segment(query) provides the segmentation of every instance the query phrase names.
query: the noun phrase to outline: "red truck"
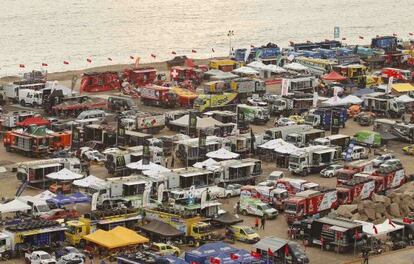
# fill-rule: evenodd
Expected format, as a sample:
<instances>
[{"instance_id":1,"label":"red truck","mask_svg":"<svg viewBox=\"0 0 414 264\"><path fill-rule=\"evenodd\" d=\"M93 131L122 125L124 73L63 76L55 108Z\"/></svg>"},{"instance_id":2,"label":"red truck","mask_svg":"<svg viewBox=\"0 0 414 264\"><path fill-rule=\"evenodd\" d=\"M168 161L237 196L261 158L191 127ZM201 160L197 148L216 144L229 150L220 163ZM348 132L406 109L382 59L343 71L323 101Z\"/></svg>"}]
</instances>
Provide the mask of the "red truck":
<instances>
[{"instance_id":1,"label":"red truck","mask_svg":"<svg viewBox=\"0 0 414 264\"><path fill-rule=\"evenodd\" d=\"M400 169L395 171L386 173L382 173L378 171L376 171L370 174L359 173L354 175L355 180L356 179L363 179L363 178L367 179L371 179L375 181L375 193L384 193L388 190L394 189L399 187L403 185L406 181L405 171L402 169Z\"/></svg>"},{"instance_id":2,"label":"red truck","mask_svg":"<svg viewBox=\"0 0 414 264\"><path fill-rule=\"evenodd\" d=\"M362 160L358 160L356 161L350 162L345 164L343 169L339 169L337 172L337 184L339 184L347 182L353 179L353 176L357 173L364 172L369 173L373 171L374 171L373 163L370 161Z\"/></svg>"},{"instance_id":3,"label":"red truck","mask_svg":"<svg viewBox=\"0 0 414 264\"><path fill-rule=\"evenodd\" d=\"M280 211L284 209L284 204L285 200L289 197L289 195L287 191L283 189L273 188L275 187L260 186L246 185L241 188L241 191L245 193L249 192L251 197L260 199L261 201L269 204Z\"/></svg>"},{"instance_id":4,"label":"red truck","mask_svg":"<svg viewBox=\"0 0 414 264\"><path fill-rule=\"evenodd\" d=\"M285 202L285 213L286 219L288 224L292 224L295 221L301 220L301 219L315 215L322 215L329 212L331 209L335 209L338 207L337 190L335 189L328 189L320 191L309 190L296 193L294 197L288 198Z\"/></svg>"},{"instance_id":5,"label":"red truck","mask_svg":"<svg viewBox=\"0 0 414 264\"><path fill-rule=\"evenodd\" d=\"M155 68L151 67L144 67L142 68L125 69L123 75L124 80L125 80L136 87L141 87L150 84L154 83L157 77L157 72Z\"/></svg>"},{"instance_id":6,"label":"red truck","mask_svg":"<svg viewBox=\"0 0 414 264\"><path fill-rule=\"evenodd\" d=\"M375 181L372 179L355 179L348 182L341 184L337 186L337 192L338 204L343 205L347 204L351 204L355 199L359 198L362 200L367 199L371 197L375 190Z\"/></svg>"},{"instance_id":7,"label":"red truck","mask_svg":"<svg viewBox=\"0 0 414 264\"><path fill-rule=\"evenodd\" d=\"M312 190L310 189L317 190L319 187L319 185L315 183L309 182L305 180L299 179L285 178L281 178L283 179L278 179L276 182L276 188L281 189L287 190L290 195L293 195L299 192L307 190Z\"/></svg>"},{"instance_id":8,"label":"red truck","mask_svg":"<svg viewBox=\"0 0 414 264\"><path fill-rule=\"evenodd\" d=\"M148 85L150 86L145 86L141 88L141 101L142 101L144 105L149 105L173 108L177 105L177 97L176 93L172 92L170 87L166 87L154 85Z\"/></svg>"},{"instance_id":9,"label":"red truck","mask_svg":"<svg viewBox=\"0 0 414 264\"><path fill-rule=\"evenodd\" d=\"M389 78L393 77L393 81L396 82L410 82L412 77L410 71L396 68L383 68L381 71L381 76L383 80L383 81L388 82Z\"/></svg>"},{"instance_id":10,"label":"red truck","mask_svg":"<svg viewBox=\"0 0 414 264\"><path fill-rule=\"evenodd\" d=\"M181 82L190 81L196 85L194 86L198 86L201 82L203 78L204 71L201 69L193 67L183 66L175 66L171 68L170 73L170 77L171 81Z\"/></svg>"},{"instance_id":11,"label":"red truck","mask_svg":"<svg viewBox=\"0 0 414 264\"><path fill-rule=\"evenodd\" d=\"M82 93L83 91L88 92L100 92L114 90L119 90L121 87L120 80L117 72L113 72L107 71L109 72L86 73L83 74L80 86L80 92Z\"/></svg>"}]
</instances>

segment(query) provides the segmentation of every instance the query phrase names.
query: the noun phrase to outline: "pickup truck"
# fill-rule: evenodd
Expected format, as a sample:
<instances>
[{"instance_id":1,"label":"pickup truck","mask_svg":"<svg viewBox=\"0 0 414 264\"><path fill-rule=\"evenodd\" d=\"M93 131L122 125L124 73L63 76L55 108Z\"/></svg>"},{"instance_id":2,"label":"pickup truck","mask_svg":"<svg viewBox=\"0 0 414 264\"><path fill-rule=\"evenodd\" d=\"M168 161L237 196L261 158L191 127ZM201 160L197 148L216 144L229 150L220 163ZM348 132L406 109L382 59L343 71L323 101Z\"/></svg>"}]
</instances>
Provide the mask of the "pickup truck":
<instances>
[{"instance_id":1,"label":"pickup truck","mask_svg":"<svg viewBox=\"0 0 414 264\"><path fill-rule=\"evenodd\" d=\"M44 251L34 251L30 253L25 253L25 259L26 263L37 264L56 264L56 260L48 253Z\"/></svg>"}]
</instances>

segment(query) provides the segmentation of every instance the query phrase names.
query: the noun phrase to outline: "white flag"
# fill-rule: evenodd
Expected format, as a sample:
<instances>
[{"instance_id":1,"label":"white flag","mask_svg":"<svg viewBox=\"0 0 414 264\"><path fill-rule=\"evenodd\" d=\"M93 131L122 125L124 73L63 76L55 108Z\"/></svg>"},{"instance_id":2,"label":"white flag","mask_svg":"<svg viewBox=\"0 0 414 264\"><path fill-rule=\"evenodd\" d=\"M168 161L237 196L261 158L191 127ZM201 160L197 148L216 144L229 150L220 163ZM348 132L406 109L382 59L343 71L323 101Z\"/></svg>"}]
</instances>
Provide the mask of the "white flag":
<instances>
[{"instance_id":1,"label":"white flag","mask_svg":"<svg viewBox=\"0 0 414 264\"><path fill-rule=\"evenodd\" d=\"M317 106L318 101L319 97L318 99L318 93L316 92L314 92L313 97L313 107L316 108Z\"/></svg>"},{"instance_id":2,"label":"white flag","mask_svg":"<svg viewBox=\"0 0 414 264\"><path fill-rule=\"evenodd\" d=\"M286 96L288 93L288 84L289 84L287 79L282 79L282 83L281 94L282 96Z\"/></svg>"},{"instance_id":3,"label":"white flag","mask_svg":"<svg viewBox=\"0 0 414 264\"><path fill-rule=\"evenodd\" d=\"M393 81L393 77L390 77L388 82L387 89L387 93L390 93L392 89Z\"/></svg>"}]
</instances>

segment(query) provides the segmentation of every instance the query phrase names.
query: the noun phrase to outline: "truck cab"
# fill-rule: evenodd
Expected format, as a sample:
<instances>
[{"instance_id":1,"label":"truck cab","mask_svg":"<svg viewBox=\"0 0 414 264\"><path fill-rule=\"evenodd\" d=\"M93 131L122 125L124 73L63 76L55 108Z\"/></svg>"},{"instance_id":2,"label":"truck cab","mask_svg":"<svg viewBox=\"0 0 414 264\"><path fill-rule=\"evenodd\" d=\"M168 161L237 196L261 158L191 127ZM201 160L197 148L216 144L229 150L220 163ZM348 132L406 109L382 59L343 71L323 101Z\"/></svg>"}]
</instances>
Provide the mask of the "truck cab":
<instances>
[{"instance_id":1,"label":"truck cab","mask_svg":"<svg viewBox=\"0 0 414 264\"><path fill-rule=\"evenodd\" d=\"M68 243L71 245L75 246L80 244L82 240L82 238L90 233L90 226L83 222L78 220L74 220L72 221L68 221L67 224L67 228L68 228L65 232L65 236Z\"/></svg>"},{"instance_id":2,"label":"truck cab","mask_svg":"<svg viewBox=\"0 0 414 264\"><path fill-rule=\"evenodd\" d=\"M276 218L278 214L277 210L271 207L266 203L263 202L259 199L245 197L241 197L240 202L240 210L243 215L253 215L262 217L263 216L267 218L268 219L272 219Z\"/></svg>"}]
</instances>

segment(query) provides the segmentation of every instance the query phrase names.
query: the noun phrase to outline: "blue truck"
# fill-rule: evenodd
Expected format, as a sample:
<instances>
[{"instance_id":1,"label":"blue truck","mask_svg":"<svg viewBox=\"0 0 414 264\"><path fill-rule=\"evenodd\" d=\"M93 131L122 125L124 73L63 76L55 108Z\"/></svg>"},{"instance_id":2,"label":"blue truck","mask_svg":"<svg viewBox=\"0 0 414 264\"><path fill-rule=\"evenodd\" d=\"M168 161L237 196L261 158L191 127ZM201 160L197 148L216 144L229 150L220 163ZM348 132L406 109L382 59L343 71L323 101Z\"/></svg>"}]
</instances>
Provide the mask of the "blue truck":
<instances>
[{"instance_id":1,"label":"blue truck","mask_svg":"<svg viewBox=\"0 0 414 264\"><path fill-rule=\"evenodd\" d=\"M305 123L319 129L329 130L333 127L344 127L348 117L348 113L346 108L319 108L309 113L305 118ZM336 117L338 117L336 121Z\"/></svg>"},{"instance_id":2,"label":"blue truck","mask_svg":"<svg viewBox=\"0 0 414 264\"><path fill-rule=\"evenodd\" d=\"M256 47L251 49L249 54L247 58L247 63L248 63L257 59L270 59L275 58L281 54L281 51L279 47L275 46L270 47L264 46L260 47ZM236 49L234 53L234 60L239 61L245 61L247 49Z\"/></svg>"}]
</instances>

